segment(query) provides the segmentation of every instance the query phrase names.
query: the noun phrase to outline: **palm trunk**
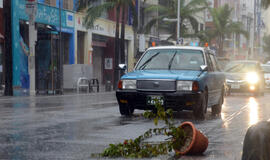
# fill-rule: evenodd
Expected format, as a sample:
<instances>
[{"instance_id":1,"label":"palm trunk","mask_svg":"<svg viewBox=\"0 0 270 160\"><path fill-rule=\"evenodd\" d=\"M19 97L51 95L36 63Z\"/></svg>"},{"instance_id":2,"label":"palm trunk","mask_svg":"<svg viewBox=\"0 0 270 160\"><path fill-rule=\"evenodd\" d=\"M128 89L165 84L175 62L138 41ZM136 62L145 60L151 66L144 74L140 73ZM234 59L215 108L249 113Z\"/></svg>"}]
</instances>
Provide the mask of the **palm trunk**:
<instances>
[{"instance_id":1,"label":"palm trunk","mask_svg":"<svg viewBox=\"0 0 270 160\"><path fill-rule=\"evenodd\" d=\"M224 36L220 36L220 45L219 50L220 56L224 56L223 50L224 44Z\"/></svg>"},{"instance_id":2,"label":"palm trunk","mask_svg":"<svg viewBox=\"0 0 270 160\"><path fill-rule=\"evenodd\" d=\"M114 69L114 90L116 89L119 79L119 71L118 67L119 63L119 22L120 16L119 18L120 12L120 5L117 5L116 10L116 23L115 38L115 45L114 47L115 51L114 66L115 66Z\"/></svg>"},{"instance_id":3,"label":"palm trunk","mask_svg":"<svg viewBox=\"0 0 270 160\"><path fill-rule=\"evenodd\" d=\"M122 22L121 27L121 33L120 48L120 63L123 64L125 63L125 17L126 9L125 4L122 8L122 19L121 24ZM121 72L121 76L123 73L125 72Z\"/></svg>"}]
</instances>

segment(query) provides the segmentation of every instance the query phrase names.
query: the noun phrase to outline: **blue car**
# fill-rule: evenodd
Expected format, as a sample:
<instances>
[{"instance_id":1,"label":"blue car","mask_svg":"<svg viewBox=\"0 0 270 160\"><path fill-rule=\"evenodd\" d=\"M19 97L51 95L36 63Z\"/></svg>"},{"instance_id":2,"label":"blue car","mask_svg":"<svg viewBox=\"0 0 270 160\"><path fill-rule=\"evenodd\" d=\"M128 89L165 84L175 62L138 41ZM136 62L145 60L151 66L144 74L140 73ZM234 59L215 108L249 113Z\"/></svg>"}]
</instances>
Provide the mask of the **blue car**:
<instances>
[{"instance_id":1,"label":"blue car","mask_svg":"<svg viewBox=\"0 0 270 160\"><path fill-rule=\"evenodd\" d=\"M219 69L215 55L210 50L200 47L170 46L166 47L154 47L147 50L140 59L136 65L133 71L122 76L118 84L118 88L116 92L116 96L119 104L119 108L121 115L133 115L134 109L149 110L155 110L155 103L159 103L165 107L165 109L172 109L176 111L187 110L192 110L195 117L197 118L204 119L207 111L207 107L212 107L212 114L221 114L222 106L224 100L225 76Z\"/></svg>"}]
</instances>

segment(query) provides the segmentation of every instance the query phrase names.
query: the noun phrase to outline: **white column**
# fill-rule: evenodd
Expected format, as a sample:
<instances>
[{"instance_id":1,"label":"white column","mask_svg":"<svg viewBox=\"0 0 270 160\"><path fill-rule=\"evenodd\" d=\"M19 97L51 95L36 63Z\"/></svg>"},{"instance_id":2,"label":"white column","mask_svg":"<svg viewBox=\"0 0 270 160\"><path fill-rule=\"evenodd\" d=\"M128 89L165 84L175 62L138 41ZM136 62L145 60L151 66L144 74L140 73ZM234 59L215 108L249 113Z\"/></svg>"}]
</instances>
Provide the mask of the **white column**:
<instances>
[{"instance_id":1,"label":"white column","mask_svg":"<svg viewBox=\"0 0 270 160\"><path fill-rule=\"evenodd\" d=\"M29 22L29 49L30 53L28 59L28 67L30 78L30 96L35 96L36 94L36 90L35 77L36 79L35 72L35 43L37 34L35 29L35 25L34 22Z\"/></svg>"},{"instance_id":2,"label":"white column","mask_svg":"<svg viewBox=\"0 0 270 160\"><path fill-rule=\"evenodd\" d=\"M78 48L77 44L79 43L77 43L78 39L78 35L77 37L78 33L78 31L76 27L74 34L74 36L75 46L74 44L75 48L75 56L74 54L75 63L73 64L77 64L78 60Z\"/></svg>"}]
</instances>

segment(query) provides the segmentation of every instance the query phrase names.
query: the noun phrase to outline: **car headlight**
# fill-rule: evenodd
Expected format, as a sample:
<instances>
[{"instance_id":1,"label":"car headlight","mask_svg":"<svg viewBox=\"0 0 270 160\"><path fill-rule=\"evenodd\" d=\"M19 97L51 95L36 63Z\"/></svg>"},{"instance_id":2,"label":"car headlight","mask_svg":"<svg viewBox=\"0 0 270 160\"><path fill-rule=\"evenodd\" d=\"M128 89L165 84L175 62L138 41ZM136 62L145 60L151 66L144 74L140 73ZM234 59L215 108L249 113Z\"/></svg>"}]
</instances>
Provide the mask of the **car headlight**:
<instances>
[{"instance_id":1,"label":"car headlight","mask_svg":"<svg viewBox=\"0 0 270 160\"><path fill-rule=\"evenodd\" d=\"M248 73L247 73L246 77L246 81L250 84L254 84L258 83L259 79L258 75L256 74L258 73L252 72Z\"/></svg>"},{"instance_id":2,"label":"car headlight","mask_svg":"<svg viewBox=\"0 0 270 160\"><path fill-rule=\"evenodd\" d=\"M118 86L119 89L128 89L133 90L137 88L136 85L136 80L120 80Z\"/></svg>"},{"instance_id":3,"label":"car headlight","mask_svg":"<svg viewBox=\"0 0 270 160\"><path fill-rule=\"evenodd\" d=\"M193 85L193 81L177 81L177 90L180 91L192 91Z\"/></svg>"}]
</instances>

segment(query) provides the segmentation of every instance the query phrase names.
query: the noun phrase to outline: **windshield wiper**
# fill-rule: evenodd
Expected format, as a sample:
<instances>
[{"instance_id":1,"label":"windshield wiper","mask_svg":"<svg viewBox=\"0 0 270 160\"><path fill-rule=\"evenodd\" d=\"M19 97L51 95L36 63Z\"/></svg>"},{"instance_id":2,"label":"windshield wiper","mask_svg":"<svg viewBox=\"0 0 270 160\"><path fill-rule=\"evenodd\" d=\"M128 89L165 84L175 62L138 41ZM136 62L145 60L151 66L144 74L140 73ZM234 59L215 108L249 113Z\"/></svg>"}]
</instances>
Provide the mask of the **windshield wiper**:
<instances>
[{"instance_id":1,"label":"windshield wiper","mask_svg":"<svg viewBox=\"0 0 270 160\"><path fill-rule=\"evenodd\" d=\"M141 70L143 70L150 61L155 57L161 53L159 52L158 52L152 56L139 67L139 70L143 69Z\"/></svg>"},{"instance_id":2,"label":"windshield wiper","mask_svg":"<svg viewBox=\"0 0 270 160\"><path fill-rule=\"evenodd\" d=\"M172 63L174 59L175 55L176 57L177 51L175 51L175 52L169 63L169 65L168 69L171 70Z\"/></svg>"}]
</instances>

